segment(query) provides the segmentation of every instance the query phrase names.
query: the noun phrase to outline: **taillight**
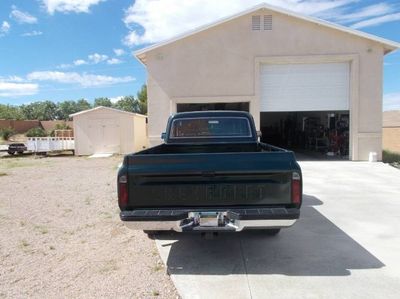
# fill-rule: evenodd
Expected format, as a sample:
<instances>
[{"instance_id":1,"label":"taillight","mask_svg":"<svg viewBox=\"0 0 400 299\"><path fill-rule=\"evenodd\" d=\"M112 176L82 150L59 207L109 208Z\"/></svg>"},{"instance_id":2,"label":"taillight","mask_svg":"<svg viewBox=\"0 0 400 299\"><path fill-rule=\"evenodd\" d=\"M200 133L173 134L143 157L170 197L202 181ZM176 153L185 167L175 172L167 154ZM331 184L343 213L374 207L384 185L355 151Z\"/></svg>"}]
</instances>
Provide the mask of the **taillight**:
<instances>
[{"instance_id":1,"label":"taillight","mask_svg":"<svg viewBox=\"0 0 400 299\"><path fill-rule=\"evenodd\" d=\"M292 197L292 203L297 204L299 205L301 202L301 177L299 173L295 172L293 172L292 177L291 193Z\"/></svg>"},{"instance_id":2,"label":"taillight","mask_svg":"<svg viewBox=\"0 0 400 299\"><path fill-rule=\"evenodd\" d=\"M118 179L118 198L119 206L121 210L127 206L128 204L128 199L127 180L127 176L125 175L121 175Z\"/></svg>"}]
</instances>

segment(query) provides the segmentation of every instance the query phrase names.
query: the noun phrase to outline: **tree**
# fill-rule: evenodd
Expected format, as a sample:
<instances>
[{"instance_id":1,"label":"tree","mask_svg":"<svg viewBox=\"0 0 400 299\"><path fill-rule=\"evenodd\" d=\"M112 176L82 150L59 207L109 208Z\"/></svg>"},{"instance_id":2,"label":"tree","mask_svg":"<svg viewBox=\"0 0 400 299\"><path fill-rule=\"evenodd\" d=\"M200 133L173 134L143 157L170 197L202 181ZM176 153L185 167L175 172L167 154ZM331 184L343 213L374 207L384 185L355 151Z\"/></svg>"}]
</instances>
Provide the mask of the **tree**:
<instances>
[{"instance_id":1,"label":"tree","mask_svg":"<svg viewBox=\"0 0 400 299\"><path fill-rule=\"evenodd\" d=\"M0 119L14 119L18 120L23 119L23 115L21 111L20 107L16 106L0 104Z\"/></svg>"},{"instance_id":2,"label":"tree","mask_svg":"<svg viewBox=\"0 0 400 299\"><path fill-rule=\"evenodd\" d=\"M137 94L138 104L138 109L135 111L142 114L147 114L147 86L144 84L138 92Z\"/></svg>"},{"instance_id":3,"label":"tree","mask_svg":"<svg viewBox=\"0 0 400 299\"><path fill-rule=\"evenodd\" d=\"M101 98L96 98L94 101L94 107L101 106L108 107L112 107L112 103L110 99L106 97L99 97Z\"/></svg>"},{"instance_id":4,"label":"tree","mask_svg":"<svg viewBox=\"0 0 400 299\"><path fill-rule=\"evenodd\" d=\"M64 101L59 103L58 104L58 114L57 119L60 119L65 120L69 119L69 115L74 113L79 112L79 108L76 102L74 101Z\"/></svg>"},{"instance_id":5,"label":"tree","mask_svg":"<svg viewBox=\"0 0 400 299\"><path fill-rule=\"evenodd\" d=\"M118 109L130 112L137 112L138 106L138 102L139 101L135 100L134 96L126 96L124 97L123 97L114 104L114 106L117 110Z\"/></svg>"},{"instance_id":6,"label":"tree","mask_svg":"<svg viewBox=\"0 0 400 299\"><path fill-rule=\"evenodd\" d=\"M53 102L49 101L38 101L40 102L35 102L25 105L21 105L20 108L24 119L33 120L37 119L38 120L53 120L57 118L58 114L58 109L57 105Z\"/></svg>"},{"instance_id":7,"label":"tree","mask_svg":"<svg viewBox=\"0 0 400 299\"><path fill-rule=\"evenodd\" d=\"M92 108L91 104L86 100L85 99L81 99L77 101L77 104L78 112L90 109Z\"/></svg>"}]
</instances>

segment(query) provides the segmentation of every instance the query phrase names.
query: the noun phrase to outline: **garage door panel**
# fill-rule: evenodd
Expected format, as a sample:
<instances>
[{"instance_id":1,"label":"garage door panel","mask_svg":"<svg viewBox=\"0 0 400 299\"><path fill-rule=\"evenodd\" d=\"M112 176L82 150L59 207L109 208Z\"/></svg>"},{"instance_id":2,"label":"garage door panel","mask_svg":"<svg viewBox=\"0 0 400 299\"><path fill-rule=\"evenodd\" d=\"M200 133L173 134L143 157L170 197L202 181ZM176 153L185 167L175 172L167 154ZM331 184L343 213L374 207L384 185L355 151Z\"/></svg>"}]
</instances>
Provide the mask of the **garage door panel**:
<instances>
[{"instance_id":1,"label":"garage door panel","mask_svg":"<svg viewBox=\"0 0 400 299\"><path fill-rule=\"evenodd\" d=\"M261 111L269 112L288 111L314 111L337 110L348 110L350 89L349 78L349 63L326 63L324 64L265 64L261 66Z\"/></svg>"}]
</instances>

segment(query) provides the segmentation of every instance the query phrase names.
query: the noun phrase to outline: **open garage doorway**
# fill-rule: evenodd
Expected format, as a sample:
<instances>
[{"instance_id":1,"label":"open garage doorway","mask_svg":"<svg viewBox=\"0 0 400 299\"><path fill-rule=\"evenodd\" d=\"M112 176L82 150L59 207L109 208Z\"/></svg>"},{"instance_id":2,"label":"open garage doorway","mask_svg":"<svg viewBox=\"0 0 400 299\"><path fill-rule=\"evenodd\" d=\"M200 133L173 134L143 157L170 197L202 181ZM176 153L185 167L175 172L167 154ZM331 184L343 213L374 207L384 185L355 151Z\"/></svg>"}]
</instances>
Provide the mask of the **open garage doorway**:
<instances>
[{"instance_id":1,"label":"open garage doorway","mask_svg":"<svg viewBox=\"0 0 400 299\"><path fill-rule=\"evenodd\" d=\"M260 125L262 134L261 141L295 151L297 156L301 159L309 159L313 160L326 159L335 159L344 160L349 159L349 126L350 120L349 115L349 111L303 111L299 112L261 112L260 119Z\"/></svg>"},{"instance_id":2,"label":"open garage doorway","mask_svg":"<svg viewBox=\"0 0 400 299\"><path fill-rule=\"evenodd\" d=\"M177 104L177 112L188 112L197 111L218 110L225 110L240 111L244 111L249 112L249 102L232 102L228 103L189 103Z\"/></svg>"}]
</instances>

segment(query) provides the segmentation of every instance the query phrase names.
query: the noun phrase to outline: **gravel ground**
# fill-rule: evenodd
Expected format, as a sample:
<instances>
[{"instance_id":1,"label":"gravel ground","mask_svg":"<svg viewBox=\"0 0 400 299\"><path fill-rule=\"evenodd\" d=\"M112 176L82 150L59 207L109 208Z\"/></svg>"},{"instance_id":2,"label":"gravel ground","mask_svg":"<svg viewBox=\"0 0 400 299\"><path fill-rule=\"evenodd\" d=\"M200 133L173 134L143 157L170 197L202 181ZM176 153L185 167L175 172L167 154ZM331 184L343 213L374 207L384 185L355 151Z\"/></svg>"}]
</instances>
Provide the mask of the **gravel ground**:
<instances>
[{"instance_id":1,"label":"gravel ground","mask_svg":"<svg viewBox=\"0 0 400 299\"><path fill-rule=\"evenodd\" d=\"M125 228L119 220L115 182L117 165L121 162L121 157L98 159L67 157L36 158L28 156L19 158L0 158L0 298L60 298L64 297L77 298L111 297L116 298L174 298L179 297L159 257L155 244L142 231L133 231Z\"/></svg>"}]
</instances>

